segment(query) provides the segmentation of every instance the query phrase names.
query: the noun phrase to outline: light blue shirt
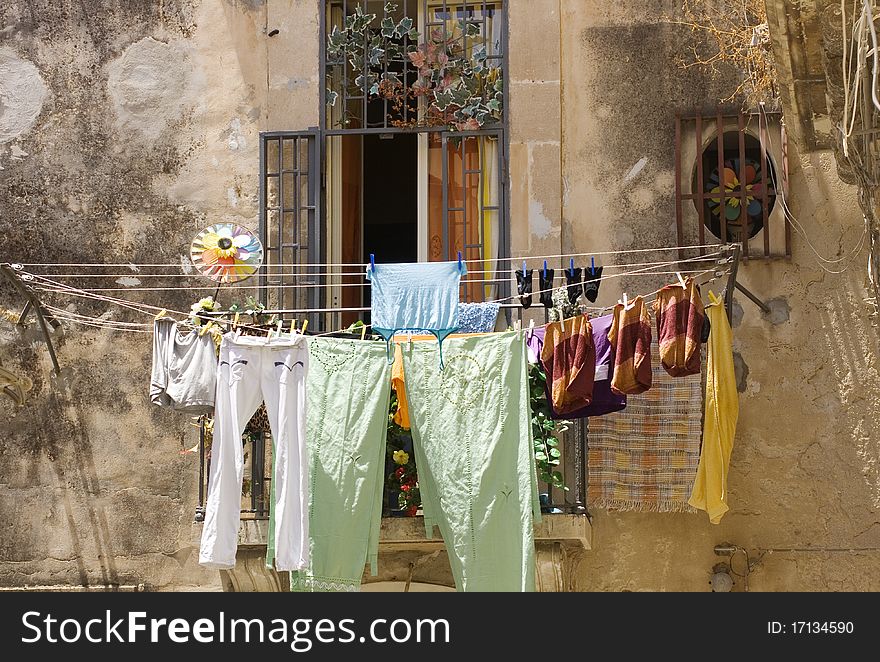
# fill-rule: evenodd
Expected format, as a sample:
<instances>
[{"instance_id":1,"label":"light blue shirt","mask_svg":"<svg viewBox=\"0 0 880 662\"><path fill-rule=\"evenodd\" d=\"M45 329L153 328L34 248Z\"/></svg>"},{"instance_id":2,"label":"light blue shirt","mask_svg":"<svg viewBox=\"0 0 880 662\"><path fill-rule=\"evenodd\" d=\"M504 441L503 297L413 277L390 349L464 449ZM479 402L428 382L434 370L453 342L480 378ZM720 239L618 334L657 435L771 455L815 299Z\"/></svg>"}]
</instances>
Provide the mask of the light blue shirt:
<instances>
[{"instance_id":1,"label":"light blue shirt","mask_svg":"<svg viewBox=\"0 0 880 662\"><path fill-rule=\"evenodd\" d=\"M468 272L464 264L455 261L446 262L386 264L368 265L366 274L371 283L371 315L372 329L386 340L389 362L394 361L390 341L394 334L403 331L413 331L428 332L436 336L440 345L440 366L443 367L442 342L450 334L456 331L459 323L458 313L460 277Z\"/></svg>"}]
</instances>

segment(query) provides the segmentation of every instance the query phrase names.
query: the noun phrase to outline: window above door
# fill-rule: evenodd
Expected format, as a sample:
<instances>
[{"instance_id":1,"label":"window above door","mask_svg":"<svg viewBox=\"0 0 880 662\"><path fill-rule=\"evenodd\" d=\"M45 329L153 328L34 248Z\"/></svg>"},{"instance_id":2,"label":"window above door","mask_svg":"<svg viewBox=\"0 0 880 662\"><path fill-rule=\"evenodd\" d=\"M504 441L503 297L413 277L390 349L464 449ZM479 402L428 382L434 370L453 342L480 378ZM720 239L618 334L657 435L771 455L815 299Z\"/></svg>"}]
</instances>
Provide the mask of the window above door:
<instances>
[{"instance_id":1,"label":"window above door","mask_svg":"<svg viewBox=\"0 0 880 662\"><path fill-rule=\"evenodd\" d=\"M321 67L326 86L323 120L326 133L452 130L457 131L480 130L503 124L505 103L504 76L506 57L506 28L503 2L495 0L326 0L323 21L324 44Z\"/></svg>"}]
</instances>

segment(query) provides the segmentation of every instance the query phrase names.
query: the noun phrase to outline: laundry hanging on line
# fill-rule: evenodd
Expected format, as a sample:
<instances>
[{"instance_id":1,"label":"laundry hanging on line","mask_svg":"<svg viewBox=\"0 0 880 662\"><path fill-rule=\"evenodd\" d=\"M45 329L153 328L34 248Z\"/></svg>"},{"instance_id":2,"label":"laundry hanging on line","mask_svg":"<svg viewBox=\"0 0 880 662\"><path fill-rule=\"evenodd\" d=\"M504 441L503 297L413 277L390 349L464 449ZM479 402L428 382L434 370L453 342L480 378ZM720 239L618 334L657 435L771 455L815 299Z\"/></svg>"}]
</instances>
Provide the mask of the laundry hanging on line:
<instances>
[{"instance_id":1,"label":"laundry hanging on line","mask_svg":"<svg viewBox=\"0 0 880 662\"><path fill-rule=\"evenodd\" d=\"M401 331L422 331L431 333L437 338L439 346L439 366L443 367L442 345L445 338L457 330L459 323L459 288L461 276L468 272L462 261L409 264L371 264L367 266L367 277L371 282L371 317L373 330L385 339L388 362L392 364L391 339L394 334Z\"/></svg>"},{"instance_id":2,"label":"laundry hanging on line","mask_svg":"<svg viewBox=\"0 0 880 662\"><path fill-rule=\"evenodd\" d=\"M218 368L213 441L204 521L198 562L205 567L228 569L235 567L244 462L241 438L247 423L261 403L265 403L272 433L274 465L272 509L275 513L273 535L276 542L276 567L280 570L304 570L309 564L309 520L307 511L309 495L308 459L306 449L306 378L309 368L309 355L306 338L300 335L271 338L239 336L231 332L224 335L221 343Z\"/></svg>"},{"instance_id":3,"label":"laundry hanging on line","mask_svg":"<svg viewBox=\"0 0 880 662\"><path fill-rule=\"evenodd\" d=\"M468 338L449 338L446 368L438 375L435 367L440 349L432 343L408 343L402 346L416 459L419 468L426 534L431 539L435 525L440 528L458 591L533 591L535 587L534 524L541 518L533 451L524 335L515 331Z\"/></svg>"}]
</instances>

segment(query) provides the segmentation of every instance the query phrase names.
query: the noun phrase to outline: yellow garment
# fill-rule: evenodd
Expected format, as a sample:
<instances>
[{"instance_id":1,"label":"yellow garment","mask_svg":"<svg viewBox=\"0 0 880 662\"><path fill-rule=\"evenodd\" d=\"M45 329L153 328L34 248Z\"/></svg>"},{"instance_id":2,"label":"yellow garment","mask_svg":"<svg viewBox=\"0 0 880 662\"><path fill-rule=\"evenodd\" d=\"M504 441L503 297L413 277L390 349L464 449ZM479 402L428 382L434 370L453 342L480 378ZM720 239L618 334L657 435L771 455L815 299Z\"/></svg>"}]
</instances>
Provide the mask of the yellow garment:
<instances>
[{"instance_id":1,"label":"yellow garment","mask_svg":"<svg viewBox=\"0 0 880 662\"><path fill-rule=\"evenodd\" d=\"M433 335L415 335L411 337L403 336L394 336L393 341L396 345L395 350L391 385L397 396L398 407L392 421L403 429L410 429L409 410L407 400L405 384L402 351L400 345L404 342L412 341L419 342L437 340ZM447 338L458 338L489 334L477 333L475 334L451 334Z\"/></svg>"},{"instance_id":2,"label":"yellow garment","mask_svg":"<svg viewBox=\"0 0 880 662\"><path fill-rule=\"evenodd\" d=\"M705 306L711 327L707 350L706 394L702 449L696 479L689 502L691 506L706 511L712 524L718 524L729 508L727 502L727 477L738 415L738 401L732 351L732 332L722 304L710 290L709 295L712 305Z\"/></svg>"},{"instance_id":3,"label":"yellow garment","mask_svg":"<svg viewBox=\"0 0 880 662\"><path fill-rule=\"evenodd\" d=\"M397 410L393 418L393 422L402 428L406 429L410 429L410 424L404 377L402 350L399 343L395 346L394 363L392 369L392 389L396 392L398 404Z\"/></svg>"}]
</instances>

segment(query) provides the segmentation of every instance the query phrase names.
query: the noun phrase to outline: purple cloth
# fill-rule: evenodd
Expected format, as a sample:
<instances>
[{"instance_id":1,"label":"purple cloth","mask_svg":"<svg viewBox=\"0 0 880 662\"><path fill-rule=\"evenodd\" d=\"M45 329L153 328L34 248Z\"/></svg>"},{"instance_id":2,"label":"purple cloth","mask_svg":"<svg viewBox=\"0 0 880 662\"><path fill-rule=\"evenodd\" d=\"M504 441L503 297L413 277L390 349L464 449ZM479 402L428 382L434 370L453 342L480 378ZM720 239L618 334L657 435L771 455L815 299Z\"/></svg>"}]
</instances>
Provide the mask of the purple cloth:
<instances>
[{"instance_id":1,"label":"purple cloth","mask_svg":"<svg viewBox=\"0 0 880 662\"><path fill-rule=\"evenodd\" d=\"M527 338L528 359L531 364L539 364L545 336L546 326L540 326L532 329Z\"/></svg>"},{"instance_id":2,"label":"purple cloth","mask_svg":"<svg viewBox=\"0 0 880 662\"><path fill-rule=\"evenodd\" d=\"M557 415L552 406L552 400L548 391L547 398L551 405L551 414L553 419L570 419L599 416L626 408L626 396L614 394L611 390L611 379L613 375L613 352L607 336L613 321L613 315L609 315L591 319L592 330L596 353L596 373L591 404L579 410L563 415ZM530 363L538 363L541 355L545 333L545 326L534 328L527 338L527 343Z\"/></svg>"}]
</instances>

